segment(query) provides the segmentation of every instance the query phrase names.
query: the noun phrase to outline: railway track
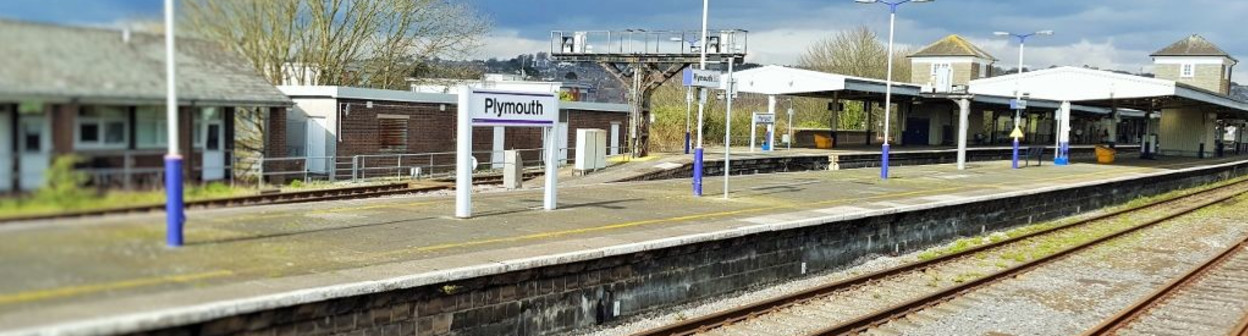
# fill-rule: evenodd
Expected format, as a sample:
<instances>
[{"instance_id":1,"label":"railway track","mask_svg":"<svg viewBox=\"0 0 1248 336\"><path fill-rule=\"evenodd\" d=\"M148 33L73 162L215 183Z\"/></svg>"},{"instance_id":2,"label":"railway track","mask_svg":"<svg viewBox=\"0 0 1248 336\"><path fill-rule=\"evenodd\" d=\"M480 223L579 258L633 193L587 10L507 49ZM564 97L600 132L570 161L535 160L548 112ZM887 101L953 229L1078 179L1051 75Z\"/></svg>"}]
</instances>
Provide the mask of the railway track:
<instances>
[{"instance_id":1,"label":"railway track","mask_svg":"<svg viewBox=\"0 0 1248 336\"><path fill-rule=\"evenodd\" d=\"M1143 335L1163 333L1197 335L1244 335L1248 333L1248 287L1248 238L1246 238L1127 308L1088 331L1083 335ZM1240 315L1245 316L1238 326L1232 324Z\"/></svg>"},{"instance_id":2,"label":"railway track","mask_svg":"<svg viewBox=\"0 0 1248 336\"><path fill-rule=\"evenodd\" d=\"M847 279L791 294L641 332L634 335L756 335L763 334L830 335L856 334L972 291L978 288L1016 275L1071 254L1127 234L1138 231L1248 192L1248 182L1238 182L1169 199L1098 215L1068 224L968 249L960 252ZM931 276L928 271L945 269L947 275L961 272L964 264L980 255L1008 250L1012 246L1020 245L1050 236L1082 230L1118 221L1140 223L1026 262L1022 262L986 276L979 275L966 279L956 279L952 285L944 286L915 284ZM1162 215L1143 220L1130 217L1160 210ZM862 316L860 310L883 306L877 310Z\"/></svg>"},{"instance_id":3,"label":"railway track","mask_svg":"<svg viewBox=\"0 0 1248 336\"><path fill-rule=\"evenodd\" d=\"M408 183L395 183L367 186L322 189L241 196L191 201L184 202L187 209L202 209L262 205L300 203L352 199L362 199L412 193L454 189L453 181L434 180L440 184L413 186ZM0 217L0 224L25 221L62 219L123 214L157 212L164 211L165 203L142 205L90 210L61 212L62 213ZM474 185L502 184L503 176L476 176L473 181ZM523 175L526 180L543 174L539 172L527 172Z\"/></svg>"}]
</instances>

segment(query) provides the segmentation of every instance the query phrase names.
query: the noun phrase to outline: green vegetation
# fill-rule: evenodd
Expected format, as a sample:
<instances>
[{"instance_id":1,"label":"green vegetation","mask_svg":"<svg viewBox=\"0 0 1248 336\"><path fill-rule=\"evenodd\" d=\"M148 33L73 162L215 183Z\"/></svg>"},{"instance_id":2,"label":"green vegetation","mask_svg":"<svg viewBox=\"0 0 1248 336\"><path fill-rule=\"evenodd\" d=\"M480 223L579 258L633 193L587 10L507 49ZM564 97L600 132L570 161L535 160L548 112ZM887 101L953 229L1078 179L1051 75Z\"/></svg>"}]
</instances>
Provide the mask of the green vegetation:
<instances>
[{"instance_id":1,"label":"green vegetation","mask_svg":"<svg viewBox=\"0 0 1248 336\"><path fill-rule=\"evenodd\" d=\"M102 209L129 206L165 203L164 191L112 191L104 192L85 186L90 179L85 173L75 170L74 166L82 160L76 156L70 155L57 158L45 173L47 181L44 187L29 196L13 198L0 198L0 217L56 213L60 212ZM223 183L215 182L202 185L187 185L184 190L186 200L198 200L242 195L251 192L247 189L232 187Z\"/></svg>"}]
</instances>

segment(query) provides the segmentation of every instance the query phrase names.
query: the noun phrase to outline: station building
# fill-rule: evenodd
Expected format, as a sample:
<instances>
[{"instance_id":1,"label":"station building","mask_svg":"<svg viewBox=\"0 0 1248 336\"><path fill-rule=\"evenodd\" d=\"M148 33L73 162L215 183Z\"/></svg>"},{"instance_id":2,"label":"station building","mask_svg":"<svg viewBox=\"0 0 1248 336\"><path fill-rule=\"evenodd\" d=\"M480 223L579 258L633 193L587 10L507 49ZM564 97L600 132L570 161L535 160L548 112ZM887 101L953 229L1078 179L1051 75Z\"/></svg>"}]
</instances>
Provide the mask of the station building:
<instances>
[{"instance_id":1,"label":"station building","mask_svg":"<svg viewBox=\"0 0 1248 336\"><path fill-rule=\"evenodd\" d=\"M0 193L32 190L43 186L46 171L56 157L72 154L83 158L76 168L91 177L90 183L96 187L157 186L163 183L163 157L167 150L166 117L165 44L163 35L104 29L60 26L0 19L0 52L5 58L0 64ZM184 175L190 181L226 180L232 173L235 154L268 151L262 130L270 114L281 116L293 102L260 76L245 59L210 42L191 38L177 38L180 147L184 157ZM237 125L236 120L253 121L254 125Z\"/></svg>"},{"instance_id":2,"label":"station building","mask_svg":"<svg viewBox=\"0 0 1248 336\"><path fill-rule=\"evenodd\" d=\"M340 180L360 177L406 175L415 173L414 168L420 168L420 176L454 172L457 94L433 93L331 86L280 86L280 90L289 96L296 104L285 120L285 156L294 160L283 168L291 175L302 175L304 171L317 178ZM576 129L600 129L608 132L608 156L624 152L630 109L626 104L615 104L562 101L559 126L562 137L556 141L560 147L559 159L565 162L575 157ZM526 163L540 164L544 138L539 128L476 127L473 134L474 150L480 168L502 168L504 150L518 150ZM562 87L556 84L542 87L543 92L555 93ZM276 171L266 176L280 178L281 173Z\"/></svg>"},{"instance_id":3,"label":"station building","mask_svg":"<svg viewBox=\"0 0 1248 336\"><path fill-rule=\"evenodd\" d=\"M1231 73L1238 61L1204 38L1192 35L1152 54L1157 68L1155 78L1086 68L1062 67L991 77L995 57L961 37L952 34L910 55L913 83L893 83L894 116L889 138L892 144L902 146L1009 145L1015 111L1010 102L1021 96L1026 103L1021 113L1022 143L1029 146L1046 146L1061 155L1059 148L1081 145L1137 146L1146 154L1194 157L1212 157L1241 152L1248 104L1230 97ZM885 102L886 81L777 66L767 66L734 73L740 91L773 96L793 96L828 99L833 125L847 104L862 104L864 111ZM869 127L866 139L848 139L834 130L826 130L837 145L873 145L884 141L883 134L872 134Z\"/></svg>"}]
</instances>

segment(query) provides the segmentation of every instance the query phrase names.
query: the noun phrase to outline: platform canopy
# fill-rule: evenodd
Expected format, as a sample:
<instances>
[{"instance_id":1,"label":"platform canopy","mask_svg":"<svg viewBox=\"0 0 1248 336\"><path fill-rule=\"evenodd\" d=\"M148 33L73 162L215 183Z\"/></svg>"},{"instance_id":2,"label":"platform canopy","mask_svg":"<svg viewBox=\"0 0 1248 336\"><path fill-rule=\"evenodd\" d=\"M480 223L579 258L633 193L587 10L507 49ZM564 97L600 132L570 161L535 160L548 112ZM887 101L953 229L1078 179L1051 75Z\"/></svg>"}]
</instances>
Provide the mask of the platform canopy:
<instances>
[{"instance_id":1,"label":"platform canopy","mask_svg":"<svg viewBox=\"0 0 1248 336\"><path fill-rule=\"evenodd\" d=\"M842 99L883 99L883 95L886 91L886 82L882 80L857 77L781 66L770 65L734 73L732 77L736 80L738 92L772 95L782 95L821 98L831 98L835 95ZM893 83L893 96L919 97L921 86L905 83Z\"/></svg>"},{"instance_id":2,"label":"platform canopy","mask_svg":"<svg viewBox=\"0 0 1248 336\"><path fill-rule=\"evenodd\" d=\"M1227 112L1248 113L1248 103L1175 81L1075 67L1059 67L1025 73L975 80L969 84L969 93L1002 96L1014 96L1017 89L1029 94L1032 99L1063 101L1096 106L1130 108L1142 110L1205 105L1216 107Z\"/></svg>"}]
</instances>

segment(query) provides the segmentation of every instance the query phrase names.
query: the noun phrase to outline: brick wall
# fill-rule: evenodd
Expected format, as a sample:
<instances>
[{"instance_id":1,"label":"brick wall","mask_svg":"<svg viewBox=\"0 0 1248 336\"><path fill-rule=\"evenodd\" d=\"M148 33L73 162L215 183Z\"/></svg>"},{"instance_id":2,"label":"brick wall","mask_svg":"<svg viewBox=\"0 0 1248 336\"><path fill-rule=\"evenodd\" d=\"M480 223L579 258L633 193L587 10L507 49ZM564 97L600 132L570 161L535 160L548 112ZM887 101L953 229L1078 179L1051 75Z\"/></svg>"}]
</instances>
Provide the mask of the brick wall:
<instances>
[{"instance_id":1,"label":"brick wall","mask_svg":"<svg viewBox=\"0 0 1248 336\"><path fill-rule=\"evenodd\" d=\"M570 110L568 132L569 146L568 157L570 161L575 159L576 133L576 129L600 129L606 132L608 137L606 146L611 147L611 123L616 122L620 124L617 136L620 149L620 153L628 151L628 114L619 112L584 111L578 110Z\"/></svg>"},{"instance_id":2,"label":"brick wall","mask_svg":"<svg viewBox=\"0 0 1248 336\"><path fill-rule=\"evenodd\" d=\"M1181 64L1156 64L1154 71L1156 74L1156 78L1171 80L1186 84L1192 85L1202 89L1223 94L1229 94L1229 82L1226 76L1226 67L1219 64L1195 64L1195 72L1193 77L1181 77Z\"/></svg>"},{"instance_id":3,"label":"brick wall","mask_svg":"<svg viewBox=\"0 0 1248 336\"><path fill-rule=\"evenodd\" d=\"M406 116L408 120L408 148L401 153L448 153L434 156L433 163L437 173L453 170L456 147L456 117L457 105L451 104L373 101L373 108L367 108L365 100L340 99L339 104L351 104L350 114L343 116L337 149L337 157L349 157L357 155L388 154L399 154L382 150L378 137L378 114ZM625 145L627 113L570 110L568 130L568 147L575 147L575 129L580 128L599 128L609 131L611 121L621 121L621 145ZM537 149L543 147L541 130L536 128L507 128L504 134L504 149ZM493 148L493 127L476 127L473 131L473 151L490 152ZM391 166L398 164L395 160L370 158L365 165L370 167ZM536 151L524 151L521 156L527 161L538 161L541 155ZM486 153L473 154L484 167L491 160L490 155ZM427 164L430 158L426 156L409 157ZM569 150L569 159L574 158L574 152ZM412 165L404 161L404 166Z\"/></svg>"},{"instance_id":4,"label":"brick wall","mask_svg":"<svg viewBox=\"0 0 1248 336\"><path fill-rule=\"evenodd\" d=\"M274 107L269 109L269 113L265 116L266 120L264 139L265 143L263 156L268 157L286 157L286 107ZM291 162L269 162L264 164L263 170L267 172L278 171L289 171ZM286 177L280 176L271 176L277 180L267 180L272 183L284 183ZM265 179L272 178L266 175Z\"/></svg>"},{"instance_id":5,"label":"brick wall","mask_svg":"<svg viewBox=\"0 0 1248 336\"><path fill-rule=\"evenodd\" d=\"M52 106L50 119L52 132L52 151L56 156L74 153L74 144L75 130L77 129L76 122L80 106L75 104L66 104Z\"/></svg>"}]
</instances>

